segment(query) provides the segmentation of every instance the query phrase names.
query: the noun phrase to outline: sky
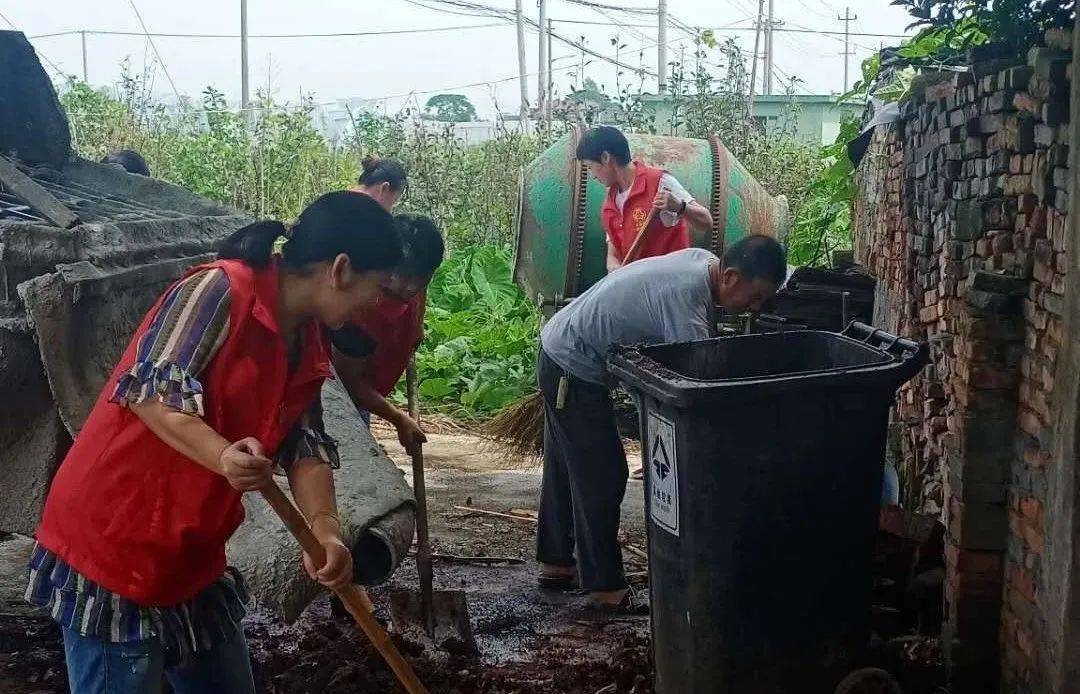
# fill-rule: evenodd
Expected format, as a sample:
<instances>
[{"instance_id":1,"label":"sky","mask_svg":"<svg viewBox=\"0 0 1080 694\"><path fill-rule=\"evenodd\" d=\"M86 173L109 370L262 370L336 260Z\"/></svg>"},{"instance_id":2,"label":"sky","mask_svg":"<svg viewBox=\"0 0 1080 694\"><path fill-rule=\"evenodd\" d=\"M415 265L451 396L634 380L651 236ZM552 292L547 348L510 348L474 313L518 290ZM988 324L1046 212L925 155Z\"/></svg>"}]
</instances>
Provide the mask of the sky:
<instances>
[{"instance_id":1,"label":"sky","mask_svg":"<svg viewBox=\"0 0 1080 694\"><path fill-rule=\"evenodd\" d=\"M268 90L279 102L296 103L303 94L320 103L346 98L378 99L380 107L391 113L445 91L467 95L483 118L497 111L515 113L520 101L516 28L512 23L488 16L468 16L438 0L248 0L250 89ZM87 75L94 86L114 86L126 59L136 73L152 66L155 94L197 96L210 85L237 102L241 93L239 38L156 37L150 42L142 32L174 34L239 34L241 0L94 0L0 0L0 23L27 33L50 73L83 74L81 34L41 35L86 30ZM774 32L774 65L778 83L796 76L800 93L829 94L844 90L844 36L809 31L843 32L844 0L772 0L779 29L797 30ZM557 34L608 57L616 57L612 38L618 35L622 62L655 71L658 62L656 0L596 0L635 12L620 12L583 6L572 0L548 0L548 13ZM667 0L673 25L668 29L668 61L693 52L690 33L677 27L711 27L719 38L734 37L748 56L753 50L758 0ZM851 36L850 79L856 80L860 62L882 45L896 44L910 20L904 11L885 0L850 0L850 32L890 36ZM567 94L581 77L581 50L555 39L553 45L555 94ZM584 74L613 94L619 69L602 59L585 56ZM530 28L525 34L529 97L534 103L537 96L538 34ZM298 38L260 38L256 35L379 32L422 29L438 31L395 34ZM513 10L514 0L472 0L494 8ZM537 19L536 0L524 0L525 15ZM656 92L656 78L645 78L644 91ZM133 32L135 36L94 34L100 31ZM639 80L626 70L621 79Z\"/></svg>"}]
</instances>

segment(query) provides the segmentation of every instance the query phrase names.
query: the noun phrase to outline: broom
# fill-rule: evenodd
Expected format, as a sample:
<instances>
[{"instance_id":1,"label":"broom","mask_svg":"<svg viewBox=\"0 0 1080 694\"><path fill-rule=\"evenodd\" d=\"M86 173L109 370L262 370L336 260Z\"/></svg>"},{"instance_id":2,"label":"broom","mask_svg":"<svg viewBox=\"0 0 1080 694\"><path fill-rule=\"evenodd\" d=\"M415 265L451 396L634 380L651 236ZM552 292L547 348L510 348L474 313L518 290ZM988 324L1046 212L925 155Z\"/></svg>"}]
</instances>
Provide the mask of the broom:
<instances>
[{"instance_id":1,"label":"broom","mask_svg":"<svg viewBox=\"0 0 1080 694\"><path fill-rule=\"evenodd\" d=\"M494 417L483 424L479 432L501 453L526 459L532 461L540 457L543 451L544 403L542 394L537 390L505 407Z\"/></svg>"},{"instance_id":2,"label":"broom","mask_svg":"<svg viewBox=\"0 0 1080 694\"><path fill-rule=\"evenodd\" d=\"M533 460L541 456L543 451L544 413L544 405L543 396L538 390L501 410L497 415L482 426L479 432L490 440L494 447L503 453ZM641 225L631 247L624 258L624 265L635 261L643 248L647 230L657 214L657 208L653 207Z\"/></svg>"}]
</instances>

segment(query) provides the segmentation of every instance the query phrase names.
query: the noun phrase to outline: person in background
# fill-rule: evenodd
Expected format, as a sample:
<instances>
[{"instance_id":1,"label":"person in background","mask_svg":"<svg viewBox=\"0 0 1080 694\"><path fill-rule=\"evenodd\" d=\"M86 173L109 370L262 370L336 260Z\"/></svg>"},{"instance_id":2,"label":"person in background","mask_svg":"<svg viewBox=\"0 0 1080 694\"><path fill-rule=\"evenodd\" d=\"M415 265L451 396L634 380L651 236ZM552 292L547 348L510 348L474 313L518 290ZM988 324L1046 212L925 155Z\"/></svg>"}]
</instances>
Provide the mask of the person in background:
<instances>
[{"instance_id":1,"label":"person in background","mask_svg":"<svg viewBox=\"0 0 1080 694\"><path fill-rule=\"evenodd\" d=\"M331 369L326 330L339 327L358 311L374 303L403 255L391 215L369 198L341 191L324 195L307 207L289 232L280 222L262 221L240 229L224 242L217 261L194 268L165 292L141 323L51 484L29 564L28 601L45 609L61 626L72 694L140 694L160 691L165 678L175 694L246 694L255 692L248 650L240 623L247 597L241 575L226 566L225 544L244 518L241 494L271 485L275 463L285 468L293 498L326 551L326 564L316 567L305 553L304 566L313 579L333 590L351 582L353 563L341 537L332 470L338 460L335 444L324 432L319 393ZM272 250L281 236L287 237L278 256Z\"/></svg>"},{"instance_id":2,"label":"person in background","mask_svg":"<svg viewBox=\"0 0 1080 694\"><path fill-rule=\"evenodd\" d=\"M633 260L663 255L689 247L689 227L700 229L711 228L713 221L710 212L696 201L670 173L631 159L629 143L621 131L611 126L598 126L586 132L577 146L576 158L585 164L592 176L609 189L601 210L601 221L607 237L607 271L611 272L623 266L638 235L653 209L657 211L645 230L645 237L639 252Z\"/></svg>"},{"instance_id":3,"label":"person in background","mask_svg":"<svg viewBox=\"0 0 1080 694\"><path fill-rule=\"evenodd\" d=\"M350 192L361 193L370 196L388 211L392 211L405 195L408 187L407 172L403 164L399 160L390 158L384 159L374 156L367 156L362 161L362 172L358 180L358 185L351 187Z\"/></svg>"},{"instance_id":4,"label":"person in background","mask_svg":"<svg viewBox=\"0 0 1080 694\"><path fill-rule=\"evenodd\" d=\"M370 427L370 414L373 413L395 426L401 443L411 455L417 445L427 441L418 423L387 400L423 338L427 288L444 257L445 247L442 235L432 219L421 215L401 214L394 219L404 247L404 258L383 290L383 294L377 306L333 334L335 369L366 424Z\"/></svg>"},{"instance_id":5,"label":"person in background","mask_svg":"<svg viewBox=\"0 0 1080 694\"><path fill-rule=\"evenodd\" d=\"M125 149L111 152L102 159L101 163L119 166L129 173L148 177L152 174L144 158L137 151Z\"/></svg>"},{"instance_id":6,"label":"person in background","mask_svg":"<svg viewBox=\"0 0 1080 694\"><path fill-rule=\"evenodd\" d=\"M541 565L540 586L562 590L577 585L590 593L589 606L608 612L641 612L644 607L627 588L618 538L620 511L628 475L627 461L617 427L606 374L606 355L613 345L691 341L711 337L715 331L714 306L735 313L755 309L778 289L786 274L784 249L774 238L752 235L729 247L721 261L708 250L693 248L639 261L608 275L552 317L542 329L537 371L544 407L543 473L538 523L537 558Z\"/></svg>"}]
</instances>

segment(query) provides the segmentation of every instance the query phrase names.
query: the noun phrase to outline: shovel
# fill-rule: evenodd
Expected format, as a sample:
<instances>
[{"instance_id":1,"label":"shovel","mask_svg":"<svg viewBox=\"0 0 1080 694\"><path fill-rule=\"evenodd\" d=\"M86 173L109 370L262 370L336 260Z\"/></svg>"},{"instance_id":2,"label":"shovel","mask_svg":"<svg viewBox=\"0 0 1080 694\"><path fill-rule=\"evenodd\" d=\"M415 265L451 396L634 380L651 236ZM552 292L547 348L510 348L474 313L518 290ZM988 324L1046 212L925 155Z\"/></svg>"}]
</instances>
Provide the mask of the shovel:
<instances>
[{"instance_id":1,"label":"shovel","mask_svg":"<svg viewBox=\"0 0 1080 694\"><path fill-rule=\"evenodd\" d=\"M427 694L427 690L372 613L372 604L363 588L351 583L347 587L335 591L349 612L393 672L408 694ZM326 562L325 550L311 531L305 518L276 484L272 483L259 491L318 567Z\"/></svg>"},{"instance_id":2,"label":"shovel","mask_svg":"<svg viewBox=\"0 0 1080 694\"><path fill-rule=\"evenodd\" d=\"M417 544L416 561L420 587L419 595L411 591L393 591L390 596L391 617L396 630L415 638L420 631L436 646L458 655L476 655L478 651L473 634L464 591L433 590L432 552L430 544L422 447L417 445L412 453L413 485L416 507L416 524ZM414 359L410 358L406 371L409 416L419 422L416 369Z\"/></svg>"}]
</instances>

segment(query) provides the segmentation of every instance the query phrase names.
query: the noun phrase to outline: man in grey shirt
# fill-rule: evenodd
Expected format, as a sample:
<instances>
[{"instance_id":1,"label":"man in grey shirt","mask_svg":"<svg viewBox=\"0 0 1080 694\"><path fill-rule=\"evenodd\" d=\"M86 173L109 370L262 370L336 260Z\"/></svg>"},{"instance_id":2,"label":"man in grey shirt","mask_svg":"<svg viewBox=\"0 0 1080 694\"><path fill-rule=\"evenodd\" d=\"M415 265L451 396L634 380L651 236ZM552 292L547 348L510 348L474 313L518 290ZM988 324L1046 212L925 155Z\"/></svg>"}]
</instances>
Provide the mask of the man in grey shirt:
<instances>
[{"instance_id":1,"label":"man in grey shirt","mask_svg":"<svg viewBox=\"0 0 1080 694\"><path fill-rule=\"evenodd\" d=\"M537 372L545 408L544 465L538 532L538 560L541 564L540 585L556 589L578 585L590 592L590 604L606 611L635 611L624 576L618 538L620 508L629 474L606 380L606 357L612 345L690 341L711 337L715 331L714 306L735 313L756 309L779 288L786 276L785 251L776 240L763 236L750 236L729 247L722 261L706 250L693 248L630 263L606 276L551 319L542 330Z\"/></svg>"}]
</instances>

